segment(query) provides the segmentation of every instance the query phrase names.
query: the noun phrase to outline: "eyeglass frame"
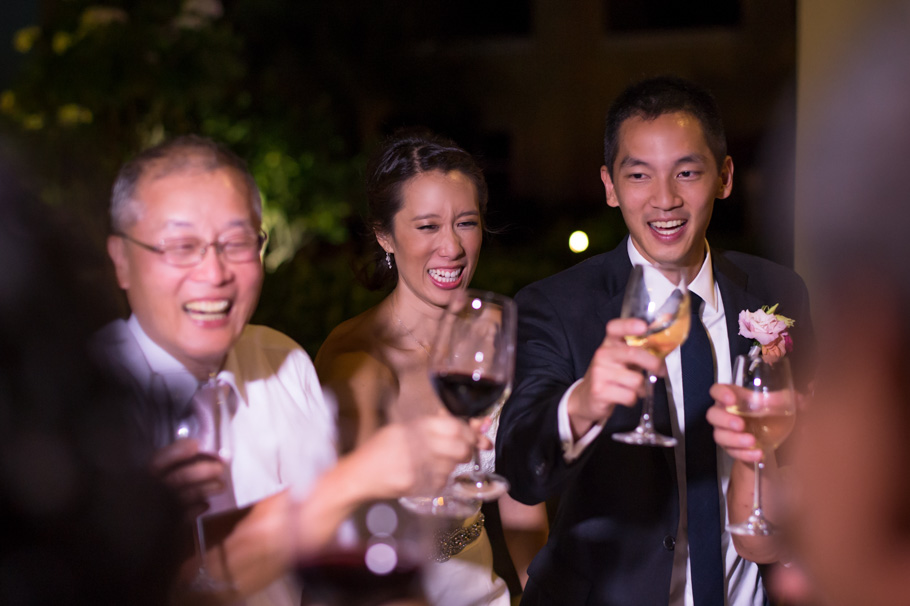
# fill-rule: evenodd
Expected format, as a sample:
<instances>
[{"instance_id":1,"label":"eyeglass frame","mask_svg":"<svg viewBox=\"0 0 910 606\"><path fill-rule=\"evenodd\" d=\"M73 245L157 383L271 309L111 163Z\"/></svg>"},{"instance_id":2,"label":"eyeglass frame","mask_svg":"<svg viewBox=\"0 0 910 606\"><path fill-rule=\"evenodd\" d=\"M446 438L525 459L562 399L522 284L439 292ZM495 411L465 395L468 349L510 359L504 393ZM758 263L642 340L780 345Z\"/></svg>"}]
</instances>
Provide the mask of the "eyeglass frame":
<instances>
[{"instance_id":1,"label":"eyeglass frame","mask_svg":"<svg viewBox=\"0 0 910 606\"><path fill-rule=\"evenodd\" d=\"M148 244L132 237L124 232L114 230L113 235L122 238L151 252L161 255L163 261L167 264L173 267L193 267L200 264L204 259L210 247L214 247L216 254L221 255L224 253L226 244L217 240L206 242L202 242L200 246L197 250L198 256L192 261L188 263L175 263L168 259L168 251L160 247L166 242L161 241L158 246ZM268 240L268 234L264 229L260 228L257 235L258 244L257 255L261 257L265 245ZM227 261L240 263L253 261L233 261L226 258Z\"/></svg>"}]
</instances>

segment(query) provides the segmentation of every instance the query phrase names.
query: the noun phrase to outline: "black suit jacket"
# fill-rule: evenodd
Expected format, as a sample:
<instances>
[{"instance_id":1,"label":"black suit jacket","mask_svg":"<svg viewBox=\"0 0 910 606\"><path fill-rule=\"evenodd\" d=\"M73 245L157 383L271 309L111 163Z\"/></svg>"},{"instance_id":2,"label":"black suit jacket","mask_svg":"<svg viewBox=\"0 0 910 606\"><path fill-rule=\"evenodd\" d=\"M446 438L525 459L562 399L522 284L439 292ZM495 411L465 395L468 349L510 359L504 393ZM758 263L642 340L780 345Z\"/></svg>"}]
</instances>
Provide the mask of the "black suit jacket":
<instances>
[{"instance_id":1,"label":"black suit jacket","mask_svg":"<svg viewBox=\"0 0 910 606\"><path fill-rule=\"evenodd\" d=\"M599 437L573 463L565 463L557 427L557 405L569 386L584 375L597 347L604 339L606 322L618 316L631 267L625 239L617 248L522 289L516 296L519 313L517 372L514 392L503 408L496 445L497 470L509 479L513 498L531 504L558 497L559 505L547 543L529 568L530 579L522 604L579 604L642 605L667 603L679 514L674 449L632 446L612 441L610 434L635 428L640 412L638 408L617 407ZM796 319L791 357L799 383L805 384L811 363L813 338L806 285L792 270L753 256L712 250L713 269L725 310L731 357L748 352L752 341L738 335L738 311L781 303L778 312Z\"/></svg>"}]
</instances>

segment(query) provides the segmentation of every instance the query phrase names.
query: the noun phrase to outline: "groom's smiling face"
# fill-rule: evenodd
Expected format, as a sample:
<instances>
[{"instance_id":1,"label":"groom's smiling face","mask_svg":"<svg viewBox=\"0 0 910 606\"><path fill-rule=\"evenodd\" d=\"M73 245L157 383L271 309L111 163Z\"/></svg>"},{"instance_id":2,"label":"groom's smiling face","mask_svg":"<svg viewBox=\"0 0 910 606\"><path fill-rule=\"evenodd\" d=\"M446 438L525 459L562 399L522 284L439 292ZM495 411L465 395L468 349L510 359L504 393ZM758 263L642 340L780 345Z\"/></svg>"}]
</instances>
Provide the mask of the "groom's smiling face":
<instances>
[{"instance_id":1,"label":"groom's smiling face","mask_svg":"<svg viewBox=\"0 0 910 606\"><path fill-rule=\"evenodd\" d=\"M683 270L690 281L696 275L703 261L705 252L705 236L716 198L727 198L732 188L733 162L728 155L718 168L699 121L688 112L672 112L647 120L637 116L629 118L620 126L617 150L611 177L605 166L600 170L608 205L620 208L636 249L652 264L668 270Z\"/></svg>"}]
</instances>

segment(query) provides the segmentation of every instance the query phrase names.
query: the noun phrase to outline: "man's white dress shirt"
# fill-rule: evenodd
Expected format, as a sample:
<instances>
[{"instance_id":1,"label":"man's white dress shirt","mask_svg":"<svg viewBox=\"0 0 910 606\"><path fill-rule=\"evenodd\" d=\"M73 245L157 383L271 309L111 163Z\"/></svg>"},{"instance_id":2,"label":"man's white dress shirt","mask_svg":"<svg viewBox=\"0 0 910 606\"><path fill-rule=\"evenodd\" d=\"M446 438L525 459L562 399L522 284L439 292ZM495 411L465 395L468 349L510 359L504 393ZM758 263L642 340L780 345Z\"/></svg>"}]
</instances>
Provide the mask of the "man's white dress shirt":
<instances>
[{"instance_id":1,"label":"man's white dress shirt","mask_svg":"<svg viewBox=\"0 0 910 606\"><path fill-rule=\"evenodd\" d=\"M335 412L325 402L312 362L304 350L287 336L268 327L248 325L230 351L217 378L230 386L229 404L233 451L230 468L235 500L238 507L243 507L286 489L297 497L303 498L320 474L336 461ZM139 423L149 442L148 450L162 447L173 441L174 421L184 415L200 383L184 366L147 336L133 315L128 321L118 320L104 327L98 334L94 344L103 361L127 371L134 390L145 395L145 402L138 406ZM298 605L301 595L290 577L278 581L265 590L247 599L245 604Z\"/></svg>"}]
</instances>

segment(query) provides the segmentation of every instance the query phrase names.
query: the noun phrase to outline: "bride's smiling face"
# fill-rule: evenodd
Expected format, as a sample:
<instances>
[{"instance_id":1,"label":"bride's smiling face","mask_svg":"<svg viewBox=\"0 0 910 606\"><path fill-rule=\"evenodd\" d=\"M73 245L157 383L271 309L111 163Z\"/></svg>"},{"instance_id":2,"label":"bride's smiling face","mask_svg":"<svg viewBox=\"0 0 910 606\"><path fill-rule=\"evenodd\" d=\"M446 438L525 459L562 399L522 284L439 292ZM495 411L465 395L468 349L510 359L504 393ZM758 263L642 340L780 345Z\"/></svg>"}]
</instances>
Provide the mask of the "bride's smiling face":
<instances>
[{"instance_id":1,"label":"bride's smiling face","mask_svg":"<svg viewBox=\"0 0 910 606\"><path fill-rule=\"evenodd\" d=\"M401 188L402 206L394 217L391 234L377 234L377 239L385 251L393 254L399 280L396 289L405 289L430 304L441 307L447 305L454 290L467 288L475 271L482 240L482 221L475 184L461 171L444 172L435 170L419 174L405 183Z\"/></svg>"}]
</instances>

